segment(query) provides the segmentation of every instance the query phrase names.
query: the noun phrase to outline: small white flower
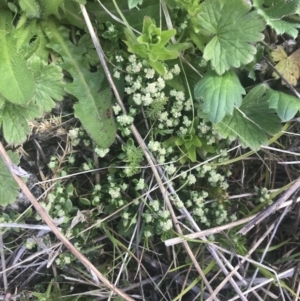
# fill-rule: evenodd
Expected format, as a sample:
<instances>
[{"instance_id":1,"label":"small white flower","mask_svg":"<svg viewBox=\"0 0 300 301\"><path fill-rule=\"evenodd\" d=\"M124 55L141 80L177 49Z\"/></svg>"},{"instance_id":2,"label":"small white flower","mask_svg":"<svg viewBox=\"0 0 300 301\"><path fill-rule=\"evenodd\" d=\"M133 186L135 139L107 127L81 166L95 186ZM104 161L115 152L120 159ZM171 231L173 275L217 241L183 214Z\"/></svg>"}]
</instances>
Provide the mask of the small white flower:
<instances>
[{"instance_id":1,"label":"small white flower","mask_svg":"<svg viewBox=\"0 0 300 301\"><path fill-rule=\"evenodd\" d=\"M155 70L151 68L146 68L144 69L145 75L145 76L147 79L151 79L153 78L155 74Z\"/></svg>"},{"instance_id":2,"label":"small white flower","mask_svg":"<svg viewBox=\"0 0 300 301\"><path fill-rule=\"evenodd\" d=\"M192 122L187 116L183 116L183 122L182 123L187 127L189 127L192 123Z\"/></svg>"},{"instance_id":3,"label":"small white flower","mask_svg":"<svg viewBox=\"0 0 300 301\"><path fill-rule=\"evenodd\" d=\"M195 183L196 183L196 177L194 175L190 174L187 178L188 184L191 185Z\"/></svg>"},{"instance_id":4,"label":"small white flower","mask_svg":"<svg viewBox=\"0 0 300 301\"><path fill-rule=\"evenodd\" d=\"M158 162L158 164L164 164L165 162L165 156L159 156L157 160Z\"/></svg>"},{"instance_id":5,"label":"small white flower","mask_svg":"<svg viewBox=\"0 0 300 301\"><path fill-rule=\"evenodd\" d=\"M146 223L150 223L153 219L151 214L147 214L147 213L143 215L145 222Z\"/></svg>"},{"instance_id":6,"label":"small white flower","mask_svg":"<svg viewBox=\"0 0 300 301\"><path fill-rule=\"evenodd\" d=\"M133 54L128 57L128 61L131 63L135 63L136 61L136 56L137 55Z\"/></svg>"},{"instance_id":7,"label":"small white flower","mask_svg":"<svg viewBox=\"0 0 300 301\"><path fill-rule=\"evenodd\" d=\"M146 88L145 91L146 92L153 94L157 92L157 89L155 81L154 83L148 83Z\"/></svg>"},{"instance_id":8,"label":"small white flower","mask_svg":"<svg viewBox=\"0 0 300 301\"><path fill-rule=\"evenodd\" d=\"M161 90L165 88L165 81L162 77L158 77L157 82L157 87Z\"/></svg>"},{"instance_id":9,"label":"small white flower","mask_svg":"<svg viewBox=\"0 0 300 301\"><path fill-rule=\"evenodd\" d=\"M120 124L121 125L123 126L130 125L133 123L134 119L132 116L126 115L125 114L117 116L116 120L117 118L117 120Z\"/></svg>"},{"instance_id":10,"label":"small white flower","mask_svg":"<svg viewBox=\"0 0 300 301\"><path fill-rule=\"evenodd\" d=\"M170 164L164 168L166 169L165 170L167 174L171 175L175 173L176 171L176 166L175 168L174 164Z\"/></svg>"},{"instance_id":11,"label":"small white flower","mask_svg":"<svg viewBox=\"0 0 300 301\"><path fill-rule=\"evenodd\" d=\"M124 60L122 56L118 55L117 54L115 58L117 62L123 62Z\"/></svg>"},{"instance_id":12,"label":"small white flower","mask_svg":"<svg viewBox=\"0 0 300 301\"><path fill-rule=\"evenodd\" d=\"M71 262L71 258L69 256L65 256L64 259L65 264L70 264Z\"/></svg>"},{"instance_id":13,"label":"small white flower","mask_svg":"<svg viewBox=\"0 0 300 301\"><path fill-rule=\"evenodd\" d=\"M144 237L147 238L151 237L152 235L151 231L147 230L145 231L144 232Z\"/></svg>"},{"instance_id":14,"label":"small white flower","mask_svg":"<svg viewBox=\"0 0 300 301\"><path fill-rule=\"evenodd\" d=\"M104 148L106 149L96 147L94 150L97 155L101 158L105 157L106 154L109 153L109 148Z\"/></svg>"},{"instance_id":15,"label":"small white flower","mask_svg":"<svg viewBox=\"0 0 300 301\"><path fill-rule=\"evenodd\" d=\"M158 121L164 122L162 121L166 121L169 114L167 111L165 111L161 113L158 119L160 120Z\"/></svg>"},{"instance_id":16,"label":"small white flower","mask_svg":"<svg viewBox=\"0 0 300 301\"><path fill-rule=\"evenodd\" d=\"M108 192L111 196L113 199L119 198L121 196L120 189L119 187L111 187Z\"/></svg>"},{"instance_id":17,"label":"small white flower","mask_svg":"<svg viewBox=\"0 0 300 301\"><path fill-rule=\"evenodd\" d=\"M150 202L150 206L154 209L153 210L157 212L158 210L159 212L160 206L159 201L157 200L152 200L154 201Z\"/></svg>"},{"instance_id":18,"label":"small white flower","mask_svg":"<svg viewBox=\"0 0 300 301\"><path fill-rule=\"evenodd\" d=\"M76 139L78 136L79 132L79 128L75 128L75 129L68 130L70 131L68 133L70 138L72 139Z\"/></svg>"},{"instance_id":19,"label":"small white flower","mask_svg":"<svg viewBox=\"0 0 300 301\"><path fill-rule=\"evenodd\" d=\"M192 109L193 102L192 101L190 97L184 104L185 105L184 110L187 111L191 111Z\"/></svg>"},{"instance_id":20,"label":"small white flower","mask_svg":"<svg viewBox=\"0 0 300 301\"><path fill-rule=\"evenodd\" d=\"M142 95L142 100L144 105L147 106L148 106L153 102L153 98L152 98L150 93L146 93L143 97Z\"/></svg>"},{"instance_id":21,"label":"small white flower","mask_svg":"<svg viewBox=\"0 0 300 301\"><path fill-rule=\"evenodd\" d=\"M129 219L129 213L128 212L124 212L122 215L123 218L125 219Z\"/></svg>"},{"instance_id":22,"label":"small white flower","mask_svg":"<svg viewBox=\"0 0 300 301\"><path fill-rule=\"evenodd\" d=\"M142 95L139 93L135 93L133 96L133 100L137 105L141 105L142 103Z\"/></svg>"},{"instance_id":23,"label":"small white flower","mask_svg":"<svg viewBox=\"0 0 300 301\"><path fill-rule=\"evenodd\" d=\"M74 164L75 162L75 157L74 156L70 156L68 157L68 161L70 164Z\"/></svg>"},{"instance_id":24,"label":"small white flower","mask_svg":"<svg viewBox=\"0 0 300 301\"><path fill-rule=\"evenodd\" d=\"M82 168L85 172L86 171L90 170L90 167L87 163L83 163Z\"/></svg>"},{"instance_id":25,"label":"small white flower","mask_svg":"<svg viewBox=\"0 0 300 301\"><path fill-rule=\"evenodd\" d=\"M138 183L136 185L136 190L143 190L145 187L145 181L142 177L141 179L139 179Z\"/></svg>"},{"instance_id":26,"label":"small white flower","mask_svg":"<svg viewBox=\"0 0 300 301\"><path fill-rule=\"evenodd\" d=\"M122 110L119 104L114 104L116 105L112 106L112 108L114 112L115 115L118 115L121 110L122 112Z\"/></svg>"},{"instance_id":27,"label":"small white flower","mask_svg":"<svg viewBox=\"0 0 300 301\"><path fill-rule=\"evenodd\" d=\"M120 184L120 188L123 190L126 190L128 186L128 184L124 183L123 182L121 186Z\"/></svg>"},{"instance_id":28,"label":"small white flower","mask_svg":"<svg viewBox=\"0 0 300 301\"><path fill-rule=\"evenodd\" d=\"M138 81L136 80L133 84L132 86L135 91L141 89L141 85L140 81Z\"/></svg>"},{"instance_id":29,"label":"small white flower","mask_svg":"<svg viewBox=\"0 0 300 301\"><path fill-rule=\"evenodd\" d=\"M159 211L159 215L164 219L166 219L170 217L170 212L168 210L164 210L160 212Z\"/></svg>"},{"instance_id":30,"label":"small white flower","mask_svg":"<svg viewBox=\"0 0 300 301\"><path fill-rule=\"evenodd\" d=\"M181 71L179 65L177 64L175 64L172 70L173 74L175 75L179 75ZM182 24L187 24L187 22L186 20L185 23Z\"/></svg>"},{"instance_id":31,"label":"small white flower","mask_svg":"<svg viewBox=\"0 0 300 301\"><path fill-rule=\"evenodd\" d=\"M149 149L154 152L157 152L161 147L160 142L156 141L150 141L148 145Z\"/></svg>"},{"instance_id":32,"label":"small white flower","mask_svg":"<svg viewBox=\"0 0 300 301\"><path fill-rule=\"evenodd\" d=\"M135 64L137 63L133 63L132 66L132 72L135 73L139 73L141 71L142 65L140 62L139 63Z\"/></svg>"},{"instance_id":33,"label":"small white flower","mask_svg":"<svg viewBox=\"0 0 300 301\"><path fill-rule=\"evenodd\" d=\"M180 91L178 91L176 95L176 100L180 101L184 101L185 100L185 96L184 92Z\"/></svg>"},{"instance_id":34,"label":"small white flower","mask_svg":"<svg viewBox=\"0 0 300 301\"><path fill-rule=\"evenodd\" d=\"M113 75L113 77L116 77L114 78L119 79L121 74L119 71L115 71Z\"/></svg>"},{"instance_id":35,"label":"small white flower","mask_svg":"<svg viewBox=\"0 0 300 301\"><path fill-rule=\"evenodd\" d=\"M173 75L172 72L169 71L165 73L164 78L165 80L169 80L173 79Z\"/></svg>"},{"instance_id":36,"label":"small white flower","mask_svg":"<svg viewBox=\"0 0 300 301\"><path fill-rule=\"evenodd\" d=\"M172 222L170 219L164 222L161 221L160 223L162 230L163 231L167 231L171 229L172 229L173 225L172 226Z\"/></svg>"}]
</instances>

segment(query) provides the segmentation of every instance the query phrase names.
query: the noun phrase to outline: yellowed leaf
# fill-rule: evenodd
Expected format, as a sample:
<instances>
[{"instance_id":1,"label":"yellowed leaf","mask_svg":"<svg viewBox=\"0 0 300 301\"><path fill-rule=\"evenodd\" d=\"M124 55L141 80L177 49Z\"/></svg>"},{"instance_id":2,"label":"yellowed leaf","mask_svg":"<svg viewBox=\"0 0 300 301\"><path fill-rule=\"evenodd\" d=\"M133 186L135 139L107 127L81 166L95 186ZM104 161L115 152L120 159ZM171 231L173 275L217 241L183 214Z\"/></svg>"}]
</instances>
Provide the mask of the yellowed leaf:
<instances>
[{"instance_id":1,"label":"yellowed leaf","mask_svg":"<svg viewBox=\"0 0 300 301\"><path fill-rule=\"evenodd\" d=\"M288 57L282 46L278 46L275 50L270 53L272 57L275 62L279 62L275 65L275 67L280 74L287 80L287 82L294 86L296 86L298 80L300 76L300 49L299 49L294 52L289 56ZM274 72L273 71L272 75L275 79L279 79L279 76ZM284 82L281 83L285 84Z\"/></svg>"},{"instance_id":2,"label":"yellowed leaf","mask_svg":"<svg viewBox=\"0 0 300 301\"><path fill-rule=\"evenodd\" d=\"M286 57L287 59L287 55L282 46L277 46L271 53L271 55L274 61L277 62L284 60Z\"/></svg>"}]
</instances>

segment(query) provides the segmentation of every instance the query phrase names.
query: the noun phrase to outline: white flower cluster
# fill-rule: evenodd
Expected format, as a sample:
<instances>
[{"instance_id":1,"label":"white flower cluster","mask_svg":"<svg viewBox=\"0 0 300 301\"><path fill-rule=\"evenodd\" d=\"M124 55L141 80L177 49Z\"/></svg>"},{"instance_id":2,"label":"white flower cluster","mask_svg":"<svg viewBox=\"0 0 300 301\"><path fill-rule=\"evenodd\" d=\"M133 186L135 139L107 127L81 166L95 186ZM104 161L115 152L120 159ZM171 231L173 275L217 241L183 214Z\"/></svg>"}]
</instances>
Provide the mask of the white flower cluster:
<instances>
[{"instance_id":1,"label":"white flower cluster","mask_svg":"<svg viewBox=\"0 0 300 301\"><path fill-rule=\"evenodd\" d=\"M145 181L142 177L141 179L139 179L136 185L136 190L143 190L145 187Z\"/></svg>"},{"instance_id":2,"label":"white flower cluster","mask_svg":"<svg viewBox=\"0 0 300 301\"><path fill-rule=\"evenodd\" d=\"M111 198L109 201L117 207L121 207L126 204L122 196L121 191L125 191L128 187L128 184L124 183L117 183L113 177L112 176L108 176L108 178L107 178L109 183L108 192L111 197Z\"/></svg>"},{"instance_id":3,"label":"white flower cluster","mask_svg":"<svg viewBox=\"0 0 300 301\"><path fill-rule=\"evenodd\" d=\"M123 114L123 115L116 116L118 117L116 119L118 123L122 126L124 126L124 127L132 124L134 120L135 119L131 116Z\"/></svg>"},{"instance_id":4,"label":"white flower cluster","mask_svg":"<svg viewBox=\"0 0 300 301\"><path fill-rule=\"evenodd\" d=\"M109 153L109 148L105 148L105 149L97 147L96 148L95 146L94 151L100 158L104 158L107 153Z\"/></svg>"},{"instance_id":5,"label":"white flower cluster","mask_svg":"<svg viewBox=\"0 0 300 301\"><path fill-rule=\"evenodd\" d=\"M163 164L165 162L166 158L166 156L172 153L173 151L172 147L168 147L166 148L161 145L163 144L158 141L154 141L152 140L148 143L148 147L150 151L156 154L157 154L157 160L159 164Z\"/></svg>"},{"instance_id":6,"label":"white flower cluster","mask_svg":"<svg viewBox=\"0 0 300 301\"><path fill-rule=\"evenodd\" d=\"M266 202L267 202L268 205L271 205L272 203L272 199L270 194L267 188L265 187L263 187L259 192L260 198L259 196L259 200L261 203Z\"/></svg>"},{"instance_id":7,"label":"white flower cluster","mask_svg":"<svg viewBox=\"0 0 300 301\"><path fill-rule=\"evenodd\" d=\"M71 140L72 144L72 146L77 146L80 142L81 140L85 135L84 131L80 128L74 128L69 130L68 135Z\"/></svg>"}]
</instances>

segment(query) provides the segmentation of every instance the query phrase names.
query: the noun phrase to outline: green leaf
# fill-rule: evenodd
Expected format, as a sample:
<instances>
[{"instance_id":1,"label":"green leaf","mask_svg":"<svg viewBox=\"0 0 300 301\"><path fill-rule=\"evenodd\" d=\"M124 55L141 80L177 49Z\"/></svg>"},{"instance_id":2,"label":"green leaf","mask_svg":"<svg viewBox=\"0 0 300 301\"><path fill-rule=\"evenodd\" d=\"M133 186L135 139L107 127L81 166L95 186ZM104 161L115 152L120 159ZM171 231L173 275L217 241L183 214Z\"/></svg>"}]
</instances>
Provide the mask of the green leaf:
<instances>
[{"instance_id":1,"label":"green leaf","mask_svg":"<svg viewBox=\"0 0 300 301\"><path fill-rule=\"evenodd\" d=\"M0 119L3 129L4 136L7 142L14 144L21 144L26 140L26 136L30 133L30 129L27 120L32 120L42 115L42 111L40 109L36 104L32 103L25 107L6 102L4 106L0 109Z\"/></svg>"},{"instance_id":2,"label":"green leaf","mask_svg":"<svg viewBox=\"0 0 300 301\"><path fill-rule=\"evenodd\" d=\"M218 0L210 0L203 3L202 9L198 15L199 24L210 33L214 36L205 48L203 56L205 60L210 60L213 68L215 69L218 74L222 74L231 67L240 67L241 64L249 64L254 58L257 49L251 44L263 40L264 36L260 33L265 29L264 21L259 17L255 11L249 13L252 7L245 2L247 1L237 0L224 1Z\"/></svg>"},{"instance_id":3,"label":"green leaf","mask_svg":"<svg viewBox=\"0 0 300 301\"><path fill-rule=\"evenodd\" d=\"M147 60L150 66L154 68L159 74L164 75L166 71L161 61L171 60L177 58L181 49L185 49L189 47L189 43L177 44L173 47L164 47L169 41L176 33L176 29L172 29L163 31L160 28L156 27L154 21L149 17L144 17L142 35L135 39L136 38L129 33L131 32L125 29L125 34L126 40L124 41L128 48L128 51L136 54Z\"/></svg>"},{"instance_id":4,"label":"green leaf","mask_svg":"<svg viewBox=\"0 0 300 301\"><path fill-rule=\"evenodd\" d=\"M59 14L58 9L61 4L64 0L50 0L52 1L46 0L39 0L43 17L43 18L47 18L50 15L54 15L58 17L59 17Z\"/></svg>"},{"instance_id":5,"label":"green leaf","mask_svg":"<svg viewBox=\"0 0 300 301\"><path fill-rule=\"evenodd\" d=\"M63 62L62 67L70 73L73 78L73 82L66 85L64 90L73 95L78 99L78 103L74 106L75 110L75 115L79 118L87 132L91 137L100 147L107 148L112 144L115 138L116 130L116 126L111 111L111 96L108 90L101 91L101 84L104 79L104 75L100 71L92 73L93 72L88 71L83 63L83 55L86 51L86 47L77 47L69 41L69 31L64 27L57 28L54 23L47 22L47 26L45 31L50 40L50 44L47 45L62 56Z\"/></svg>"},{"instance_id":6,"label":"green leaf","mask_svg":"<svg viewBox=\"0 0 300 301\"><path fill-rule=\"evenodd\" d=\"M17 197L19 193L19 187L18 185L12 176L9 170L5 164L2 158L0 158L0 206L6 206L15 202ZM17 153L14 153L8 150L8 154L13 163L17 165L19 164L19 158Z\"/></svg>"},{"instance_id":7,"label":"green leaf","mask_svg":"<svg viewBox=\"0 0 300 301\"><path fill-rule=\"evenodd\" d=\"M275 30L277 34L281 35L285 33L296 39L298 32L297 28L300 28L300 23L296 23L288 22L282 19L283 17L288 15L295 14L300 3L300 0L292 0L288 1L284 0L270 0L272 1L264 0L266 1L260 0L254 0L253 3L259 15L260 15L265 19L266 23L270 26Z\"/></svg>"},{"instance_id":8,"label":"green leaf","mask_svg":"<svg viewBox=\"0 0 300 301\"><path fill-rule=\"evenodd\" d=\"M0 38L0 51L1 55L0 64L0 72L1 76L0 85L0 94L9 101L18 104L27 104L33 96L34 86L33 72L27 67L26 61L22 57L20 53L16 50L17 45L17 41L14 37L14 31ZM0 20L2 17L2 12L0 12Z\"/></svg>"},{"instance_id":9,"label":"green leaf","mask_svg":"<svg viewBox=\"0 0 300 301\"><path fill-rule=\"evenodd\" d=\"M266 97L269 103L270 107L271 108L275 109L278 115L283 122L285 122L293 118L300 109L300 100L297 98L288 94L280 92L271 89L267 89Z\"/></svg>"},{"instance_id":10,"label":"green leaf","mask_svg":"<svg viewBox=\"0 0 300 301\"><path fill-rule=\"evenodd\" d=\"M204 110L209 116L211 122L216 123L220 122L226 115L231 115L233 112L234 105L239 107L242 102L242 94L245 94L245 91L241 85L237 76L233 71L229 71L221 76L212 71L206 74L195 86L194 89L195 97L197 98L204 97Z\"/></svg>"},{"instance_id":11,"label":"green leaf","mask_svg":"<svg viewBox=\"0 0 300 301\"><path fill-rule=\"evenodd\" d=\"M188 151L188 155L189 159L193 162L196 162L196 147L192 146L186 151Z\"/></svg>"},{"instance_id":12,"label":"green leaf","mask_svg":"<svg viewBox=\"0 0 300 301\"><path fill-rule=\"evenodd\" d=\"M81 204L89 206L91 204L89 200L86 198L79 198L79 200Z\"/></svg>"},{"instance_id":13,"label":"green leaf","mask_svg":"<svg viewBox=\"0 0 300 301\"><path fill-rule=\"evenodd\" d=\"M64 14L64 16L70 24L82 29L85 27L85 23L83 18L80 12L78 5L79 4L74 1L64 1L61 6L61 8ZM93 10L89 10L87 11L91 11Z\"/></svg>"},{"instance_id":14,"label":"green leaf","mask_svg":"<svg viewBox=\"0 0 300 301\"><path fill-rule=\"evenodd\" d=\"M64 204L64 208L68 211L66 212L70 212L73 206L73 205L70 199L67 199L65 203Z\"/></svg>"},{"instance_id":15,"label":"green leaf","mask_svg":"<svg viewBox=\"0 0 300 301\"><path fill-rule=\"evenodd\" d=\"M137 6L137 5L141 5L143 2L143 0L128 0L128 5L129 9L131 9Z\"/></svg>"},{"instance_id":16,"label":"green leaf","mask_svg":"<svg viewBox=\"0 0 300 301\"><path fill-rule=\"evenodd\" d=\"M34 18L40 18L41 14L40 6L37 1L33 0L20 0L19 2L21 9L25 12L27 17L31 19Z\"/></svg>"},{"instance_id":17,"label":"green leaf","mask_svg":"<svg viewBox=\"0 0 300 301\"><path fill-rule=\"evenodd\" d=\"M226 116L223 121L216 125L216 128L219 134L225 138L232 140L236 139L238 137L240 142L243 147L249 147L253 150L259 150L262 145L268 145L268 135L275 135L281 128L280 120L273 110L270 109L266 100L265 95L267 89L265 85L259 85L254 88L246 95L240 108L239 109L235 109L232 116Z\"/></svg>"},{"instance_id":18,"label":"green leaf","mask_svg":"<svg viewBox=\"0 0 300 301\"><path fill-rule=\"evenodd\" d=\"M54 64L48 64L36 56L34 56L28 60L28 66L32 69L34 73L35 85L35 90L33 100L37 105L41 107L44 112L48 112L55 107L55 103L53 100L59 101L63 100L63 97L65 93L64 90L63 76L62 69Z\"/></svg>"}]
</instances>

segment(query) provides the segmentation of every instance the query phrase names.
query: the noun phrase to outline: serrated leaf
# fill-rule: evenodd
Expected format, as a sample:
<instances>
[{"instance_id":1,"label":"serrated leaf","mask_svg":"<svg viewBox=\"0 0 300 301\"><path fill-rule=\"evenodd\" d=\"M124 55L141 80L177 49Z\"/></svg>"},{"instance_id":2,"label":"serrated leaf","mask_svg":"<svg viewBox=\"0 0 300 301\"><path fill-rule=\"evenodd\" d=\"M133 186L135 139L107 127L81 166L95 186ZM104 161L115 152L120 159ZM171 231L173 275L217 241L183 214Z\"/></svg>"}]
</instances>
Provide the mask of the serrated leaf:
<instances>
[{"instance_id":1,"label":"serrated leaf","mask_svg":"<svg viewBox=\"0 0 300 301\"><path fill-rule=\"evenodd\" d=\"M19 193L19 187L18 185L12 176L9 170L5 164L2 158L0 158L0 206L6 206L15 202L17 197ZM18 165L19 163L19 158L17 153L14 153L10 151L7 152L7 153L14 164Z\"/></svg>"},{"instance_id":2,"label":"serrated leaf","mask_svg":"<svg viewBox=\"0 0 300 301\"><path fill-rule=\"evenodd\" d=\"M264 21L254 12L248 12L251 10L251 6L246 3L246 1L238 0L224 1L218 0L212 0L203 2L202 10L198 15L199 24L210 33L214 36L204 49L203 56L205 60L210 60L213 67L217 73L221 75L232 67L240 67L241 64L249 64L254 58L257 49L251 44L263 40L264 36L261 32L265 27Z\"/></svg>"},{"instance_id":3,"label":"serrated leaf","mask_svg":"<svg viewBox=\"0 0 300 301\"><path fill-rule=\"evenodd\" d=\"M271 108L275 109L277 113L281 120L285 122L293 118L300 109L300 100L297 98L288 94L280 92L270 89L268 89L267 92L266 97L269 103L270 107Z\"/></svg>"},{"instance_id":4,"label":"serrated leaf","mask_svg":"<svg viewBox=\"0 0 300 301\"><path fill-rule=\"evenodd\" d=\"M0 119L2 126L5 139L8 143L17 144L21 144L26 140L26 136L30 133L30 129L27 120L33 120L33 119L41 116L42 112L38 106L33 103L25 107L6 102L0 110Z\"/></svg>"},{"instance_id":5,"label":"serrated leaf","mask_svg":"<svg viewBox=\"0 0 300 301\"><path fill-rule=\"evenodd\" d=\"M288 1L284 0L269 1L257 0L253 0L253 4L256 8L258 13L265 19L266 23L270 26L275 30L277 34L281 35L285 33L288 34L294 38L296 38L298 34L297 28L300 28L300 23L291 23L281 19L284 17L296 13L298 7L300 3L300 0L292 0Z\"/></svg>"},{"instance_id":6,"label":"serrated leaf","mask_svg":"<svg viewBox=\"0 0 300 301\"><path fill-rule=\"evenodd\" d=\"M212 71L206 74L195 86L194 89L195 97L197 98L204 97L204 111L209 114L209 119L214 123L218 123L227 115L231 115L233 112L234 105L239 107L242 102L242 95L246 93L244 89L241 85L237 76L233 71L229 71L221 76Z\"/></svg>"},{"instance_id":7,"label":"serrated leaf","mask_svg":"<svg viewBox=\"0 0 300 301\"><path fill-rule=\"evenodd\" d=\"M55 107L55 103L53 100L59 101L63 100L63 97L65 93L64 90L63 76L62 69L58 66L54 64L48 64L40 59L39 57L33 55L28 61L28 67L32 69L34 73L35 85L34 95L33 100L37 105L41 107L44 112L48 112Z\"/></svg>"},{"instance_id":8,"label":"serrated leaf","mask_svg":"<svg viewBox=\"0 0 300 301\"><path fill-rule=\"evenodd\" d=\"M268 145L268 135L275 135L281 128L280 120L273 110L269 109L267 101L263 98L266 92L266 85L259 85L254 88L246 95L240 108L239 109L235 109L232 116L226 116L223 121L217 124L216 128L219 134L223 137L232 140L238 138L243 147L250 147L251 149L256 151L260 149L261 145Z\"/></svg>"},{"instance_id":9,"label":"serrated leaf","mask_svg":"<svg viewBox=\"0 0 300 301\"><path fill-rule=\"evenodd\" d=\"M300 76L300 49L297 50L289 56L286 54L282 46L277 46L271 53L272 58L275 62L279 62L274 66L277 70L291 85L296 86L298 80ZM279 79L278 73L274 72L273 71L272 75L275 79ZM285 84L284 80L282 83Z\"/></svg>"},{"instance_id":10,"label":"serrated leaf","mask_svg":"<svg viewBox=\"0 0 300 301\"><path fill-rule=\"evenodd\" d=\"M112 144L115 138L116 128L111 112L111 105L109 93L101 91L101 84L104 79L104 75L100 71L92 73L88 71L82 61L83 55L86 51L85 47L77 47L69 41L69 31L64 27L57 28L55 24L48 22L45 31L50 40L50 44L47 45L62 56L63 62L62 67L70 73L73 78L73 82L66 85L64 90L73 95L78 99L78 104L74 105L75 110L75 114L81 121L83 126L94 141L101 147L106 148Z\"/></svg>"},{"instance_id":11,"label":"serrated leaf","mask_svg":"<svg viewBox=\"0 0 300 301\"><path fill-rule=\"evenodd\" d=\"M31 70L27 67L26 61L22 58L21 54L17 50L17 41L14 37L14 30L10 33L5 34L7 35L1 37L0 42L0 52L1 56L0 63L0 72L1 76L0 85L0 94L9 101L18 104L27 104L31 99L33 95L34 85L33 74ZM2 16L3 18L3 14L0 11L0 20Z\"/></svg>"}]
</instances>

